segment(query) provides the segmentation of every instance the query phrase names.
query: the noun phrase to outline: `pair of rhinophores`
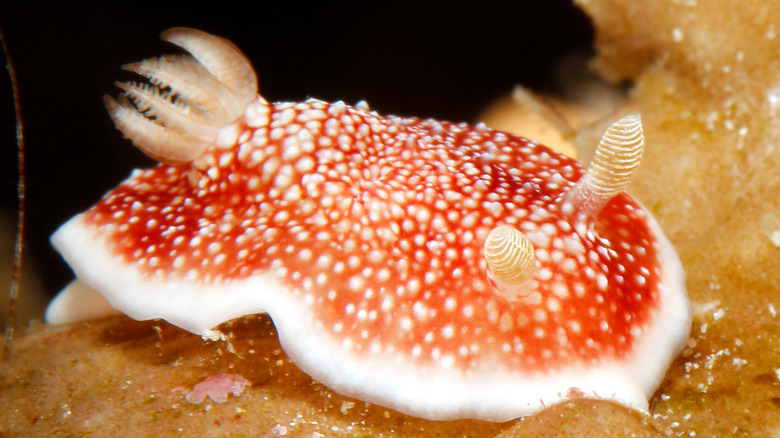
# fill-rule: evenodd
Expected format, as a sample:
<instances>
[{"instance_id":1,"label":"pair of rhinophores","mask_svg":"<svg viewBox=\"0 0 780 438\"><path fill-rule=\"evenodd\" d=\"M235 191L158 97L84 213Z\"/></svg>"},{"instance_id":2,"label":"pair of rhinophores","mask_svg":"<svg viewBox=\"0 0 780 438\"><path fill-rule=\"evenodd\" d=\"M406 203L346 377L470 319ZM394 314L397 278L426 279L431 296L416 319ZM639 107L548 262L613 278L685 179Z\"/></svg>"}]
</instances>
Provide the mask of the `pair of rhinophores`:
<instances>
[{"instance_id":1,"label":"pair of rhinophores","mask_svg":"<svg viewBox=\"0 0 780 438\"><path fill-rule=\"evenodd\" d=\"M249 62L230 41L194 29L174 28L161 36L190 53L126 65L149 82L119 84L124 93L118 100L106 97L106 106L117 127L144 152L162 163L152 169L138 170L89 210L67 221L51 239L79 278L49 305L49 322L71 321L86 316L82 296L96 289L115 308L136 319L162 318L196 334L216 339L216 325L243 315L268 312L275 323L283 348L301 369L337 392L428 419L476 418L498 422L529 414L572 394L609 398L642 409L687 339L691 317L679 258L648 211L623 191L639 163L644 143L639 115L628 115L607 129L590 167L530 140L479 126L379 115L362 102L355 106L314 100L270 104L257 94L257 79Z\"/></svg>"}]
</instances>

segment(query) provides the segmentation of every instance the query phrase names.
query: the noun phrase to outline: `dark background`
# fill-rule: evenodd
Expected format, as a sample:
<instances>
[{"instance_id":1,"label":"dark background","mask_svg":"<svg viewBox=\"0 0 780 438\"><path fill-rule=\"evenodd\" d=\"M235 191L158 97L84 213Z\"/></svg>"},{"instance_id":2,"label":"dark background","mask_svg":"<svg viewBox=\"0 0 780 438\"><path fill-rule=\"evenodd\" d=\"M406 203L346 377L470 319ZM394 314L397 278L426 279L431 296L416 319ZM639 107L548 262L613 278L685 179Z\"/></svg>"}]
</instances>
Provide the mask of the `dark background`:
<instances>
[{"instance_id":1,"label":"dark background","mask_svg":"<svg viewBox=\"0 0 780 438\"><path fill-rule=\"evenodd\" d=\"M307 99L340 100L353 104L362 98L381 113L472 122L495 99L508 93L516 83L554 94L567 76L581 73L558 68L562 56L591 51L593 35L588 18L568 0L475 1L467 6L455 6L455 2L379 2L318 2L311 6L296 2L256 2L249 6L233 6L228 2L211 2L210 8L162 5L151 2L76 4L61 4L0 2L0 23L16 69L24 123L27 190L25 258L38 263L47 289L54 293L72 277L71 271L48 244L48 236L68 218L90 206L127 176L132 168L155 165L116 131L102 104L103 94L118 94L113 81L133 78L119 69L122 64L180 51L159 39L160 32L175 25L193 27L231 39L247 55L258 73L261 94L270 101ZM0 212L14 214L16 201L16 150L10 81L4 70L0 82Z\"/></svg>"}]
</instances>

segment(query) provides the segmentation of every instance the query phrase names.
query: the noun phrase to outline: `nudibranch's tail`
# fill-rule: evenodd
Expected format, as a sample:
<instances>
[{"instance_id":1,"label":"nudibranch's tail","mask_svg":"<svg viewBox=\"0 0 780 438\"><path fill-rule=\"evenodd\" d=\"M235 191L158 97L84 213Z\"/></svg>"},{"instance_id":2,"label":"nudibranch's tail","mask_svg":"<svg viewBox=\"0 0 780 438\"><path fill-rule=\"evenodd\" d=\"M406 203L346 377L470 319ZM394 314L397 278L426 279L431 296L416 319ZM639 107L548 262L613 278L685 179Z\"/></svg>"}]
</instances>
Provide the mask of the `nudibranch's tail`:
<instances>
[{"instance_id":1,"label":"nudibranch's tail","mask_svg":"<svg viewBox=\"0 0 780 438\"><path fill-rule=\"evenodd\" d=\"M215 139L219 130L233 121L242 113L248 103L257 96L257 81L255 73L246 57L229 41L197 30L185 28L173 28L163 33L161 38L187 50L191 55L161 57L127 65L123 68L145 76L150 83L121 83L117 85L125 92L118 100L105 96L105 104L118 129L138 147L154 159L169 164L184 163L198 158Z\"/></svg>"},{"instance_id":2,"label":"nudibranch's tail","mask_svg":"<svg viewBox=\"0 0 780 438\"><path fill-rule=\"evenodd\" d=\"M644 140L640 114L635 113L624 117L609 127L602 137L586 173L569 192L563 196L561 207L565 214L582 214L590 223L611 199L624 191L639 165L643 152Z\"/></svg>"},{"instance_id":3,"label":"nudibranch's tail","mask_svg":"<svg viewBox=\"0 0 780 438\"><path fill-rule=\"evenodd\" d=\"M572 189L563 195L560 206L564 214L574 217L573 223L581 228L577 231L584 234L593 226L595 219L607 203L625 189L639 165L643 150L644 142L640 115L636 113L624 117L609 127L602 137L588 170ZM484 244L484 254L490 276L500 295L509 300L516 300L523 296L528 282L533 276L536 263L533 245L525 234L511 226L503 225L491 230Z\"/></svg>"}]
</instances>

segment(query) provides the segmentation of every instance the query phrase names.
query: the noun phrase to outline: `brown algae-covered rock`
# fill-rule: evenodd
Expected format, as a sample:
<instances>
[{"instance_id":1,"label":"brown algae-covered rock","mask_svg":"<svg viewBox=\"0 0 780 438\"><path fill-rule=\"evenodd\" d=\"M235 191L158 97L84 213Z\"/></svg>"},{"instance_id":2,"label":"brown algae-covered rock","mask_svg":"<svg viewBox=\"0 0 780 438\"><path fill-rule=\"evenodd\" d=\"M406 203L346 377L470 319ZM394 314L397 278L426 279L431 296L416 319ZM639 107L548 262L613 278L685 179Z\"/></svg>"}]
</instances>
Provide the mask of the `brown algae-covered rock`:
<instances>
[{"instance_id":1,"label":"brown algae-covered rock","mask_svg":"<svg viewBox=\"0 0 780 438\"><path fill-rule=\"evenodd\" d=\"M418 436L494 436L507 425L472 420L433 422L405 416L384 408L338 395L318 384L297 368L279 346L276 330L267 316L247 317L219 327L228 336L226 341L210 342L162 321L134 321L122 315L84 323L55 326L38 325L16 340L11 361L7 364L0 394L0 436L70 436L79 435L168 436L183 433L194 436ZM191 397L198 386L216 379L223 380L227 374L233 382L228 392L213 388L206 397ZM236 381L243 388L234 392Z\"/></svg>"},{"instance_id":2,"label":"brown algae-covered rock","mask_svg":"<svg viewBox=\"0 0 780 438\"><path fill-rule=\"evenodd\" d=\"M780 174L777 170L780 156L777 140L780 129L780 38L777 27L780 22L780 7L763 1L740 2L654 1L577 1L593 19L598 30L596 67L607 79L633 79L636 84L628 104L643 115L648 148L640 171L629 190L649 207L679 251L688 275L688 290L696 311L690 346L672 367L665 383L657 393L651 409L660 428L678 435L717 436L738 433L754 436L776 434L780 428L778 411L780 356L780 221Z\"/></svg>"},{"instance_id":3,"label":"brown algae-covered rock","mask_svg":"<svg viewBox=\"0 0 780 438\"><path fill-rule=\"evenodd\" d=\"M609 80L633 79L636 84L627 106L642 113L647 146L641 169L629 189L653 212L680 253L688 275L688 287L695 311L692 339L651 401L650 420L620 406L604 407L600 401L582 400L555 405L527 419L505 424L472 421L434 422L416 419L332 393L300 372L281 351L270 321L265 317L245 318L228 325L229 342L207 342L162 322L137 322L121 317L67 326L34 328L17 339L11 361L5 365L1 402L0 433L70 435L92 431L169 434L206 431L219 434L285 436L456 436L494 436L503 431L509 436L530 436L559 419L570 419L569 437L592 431L593 417L641 436L653 433L648 423L670 436L767 436L780 432L780 202L780 174L776 169L780 156L776 141L780 132L780 34L780 9L761 1L733 2L684 0L651 2L579 0L578 4L592 17L598 31L596 68ZM250 382L239 395L227 394L225 404L206 397L199 405L188 402L185 394L200 383L224 372Z\"/></svg>"}]
</instances>

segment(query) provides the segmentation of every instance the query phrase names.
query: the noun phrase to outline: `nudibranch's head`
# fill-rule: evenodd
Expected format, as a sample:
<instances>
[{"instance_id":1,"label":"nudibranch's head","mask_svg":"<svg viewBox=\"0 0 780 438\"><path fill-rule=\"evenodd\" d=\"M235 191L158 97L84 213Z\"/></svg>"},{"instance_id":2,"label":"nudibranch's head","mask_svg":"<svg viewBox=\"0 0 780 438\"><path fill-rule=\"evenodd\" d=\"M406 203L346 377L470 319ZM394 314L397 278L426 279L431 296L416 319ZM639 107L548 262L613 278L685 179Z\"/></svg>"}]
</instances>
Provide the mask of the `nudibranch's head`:
<instances>
[{"instance_id":1,"label":"nudibranch's head","mask_svg":"<svg viewBox=\"0 0 780 438\"><path fill-rule=\"evenodd\" d=\"M478 126L379 115L360 103L357 107L316 101L271 104L254 95L255 77L242 55L227 41L194 30L178 29L163 34L195 57L168 57L129 66L150 79L151 85L121 85L128 99L106 101L116 125L142 150L167 164L136 172L89 211L72 218L51 239L82 281L101 292L114 307L137 319L163 318L192 332L213 337L216 325L242 315L267 311L275 321L283 347L302 369L337 391L430 419L472 418L503 420L529 414L576 391L643 407L687 337L691 317L679 259L650 214L624 190L642 155L643 139L639 115L627 116L608 129L589 168L533 141ZM59 298L48 311L50 320L67 320Z\"/></svg>"}]
</instances>

